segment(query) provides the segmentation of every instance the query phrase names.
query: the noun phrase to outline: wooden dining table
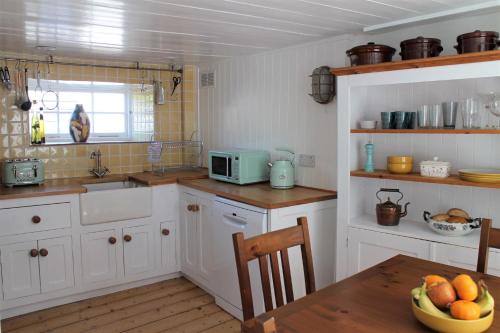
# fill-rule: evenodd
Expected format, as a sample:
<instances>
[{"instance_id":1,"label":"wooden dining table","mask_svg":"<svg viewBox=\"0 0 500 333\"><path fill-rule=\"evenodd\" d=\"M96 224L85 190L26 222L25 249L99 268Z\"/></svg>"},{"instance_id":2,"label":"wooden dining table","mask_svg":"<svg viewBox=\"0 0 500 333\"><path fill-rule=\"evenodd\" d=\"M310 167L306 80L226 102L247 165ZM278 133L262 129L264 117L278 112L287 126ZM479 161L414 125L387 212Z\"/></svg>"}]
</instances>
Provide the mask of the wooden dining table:
<instances>
[{"instance_id":1,"label":"wooden dining table","mask_svg":"<svg viewBox=\"0 0 500 333\"><path fill-rule=\"evenodd\" d=\"M451 280L458 274L466 273L472 276L474 280L482 279L486 282L493 297L500 302L500 278L489 275L402 255L398 255L390 259L339 282L304 297L294 302L263 314L242 324L242 332L255 332L256 321L264 322L274 317L277 333L292 332L296 333L349 332L387 332L392 333L433 332L417 321L413 314L412 309L410 290L421 285L422 277L429 274L436 274L444 276ZM495 308L495 319L492 326L487 332L500 332L500 305Z\"/></svg>"}]
</instances>

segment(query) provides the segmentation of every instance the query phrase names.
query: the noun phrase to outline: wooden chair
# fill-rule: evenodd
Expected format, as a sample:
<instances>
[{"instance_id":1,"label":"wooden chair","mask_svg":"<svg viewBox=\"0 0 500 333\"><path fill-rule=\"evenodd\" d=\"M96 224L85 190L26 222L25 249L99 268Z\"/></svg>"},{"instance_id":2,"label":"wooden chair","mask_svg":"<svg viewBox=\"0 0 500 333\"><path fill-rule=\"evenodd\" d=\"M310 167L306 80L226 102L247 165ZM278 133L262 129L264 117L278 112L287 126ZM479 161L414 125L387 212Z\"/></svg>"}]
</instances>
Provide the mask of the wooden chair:
<instances>
[{"instance_id":1,"label":"wooden chair","mask_svg":"<svg viewBox=\"0 0 500 333\"><path fill-rule=\"evenodd\" d=\"M492 223L492 219L483 219L482 222L480 241L479 248L477 267L477 272L486 273L487 269L489 249L490 247L500 249L500 229L494 228L491 227Z\"/></svg>"},{"instance_id":2,"label":"wooden chair","mask_svg":"<svg viewBox=\"0 0 500 333\"><path fill-rule=\"evenodd\" d=\"M283 295L278 258L278 250L280 253L284 284L287 304L294 301L293 289L289 261L288 248L300 245L302 254L306 291L307 295L315 291L315 281L311 249L307 220L306 217L297 218L298 226L288 228L271 232L254 237L245 240L243 233L237 233L233 234L233 241L243 309L244 321L254 318L254 311L248 263L256 258L259 262L260 273L265 307L266 312L273 309L273 304L269 276L267 255L270 259L275 300L277 308L284 305Z\"/></svg>"},{"instance_id":3,"label":"wooden chair","mask_svg":"<svg viewBox=\"0 0 500 333\"><path fill-rule=\"evenodd\" d=\"M243 324L242 322L242 333L277 333L277 330L274 317L272 317L263 321L257 317L248 321Z\"/></svg>"}]
</instances>

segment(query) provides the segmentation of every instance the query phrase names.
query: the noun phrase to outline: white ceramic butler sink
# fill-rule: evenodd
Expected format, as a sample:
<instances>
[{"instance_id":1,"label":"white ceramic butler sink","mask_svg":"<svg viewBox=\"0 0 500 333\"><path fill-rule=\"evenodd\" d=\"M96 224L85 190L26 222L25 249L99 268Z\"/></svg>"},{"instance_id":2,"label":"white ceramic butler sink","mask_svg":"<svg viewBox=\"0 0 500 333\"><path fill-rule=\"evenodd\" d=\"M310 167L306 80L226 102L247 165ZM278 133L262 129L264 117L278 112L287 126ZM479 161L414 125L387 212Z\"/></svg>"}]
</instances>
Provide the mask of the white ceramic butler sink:
<instances>
[{"instance_id":1,"label":"white ceramic butler sink","mask_svg":"<svg viewBox=\"0 0 500 333\"><path fill-rule=\"evenodd\" d=\"M80 193L80 201L81 223L83 225L98 224L108 222L132 219L148 217L152 215L152 192L150 187L131 181L114 182L87 184L82 185L87 189L87 193Z\"/></svg>"}]
</instances>

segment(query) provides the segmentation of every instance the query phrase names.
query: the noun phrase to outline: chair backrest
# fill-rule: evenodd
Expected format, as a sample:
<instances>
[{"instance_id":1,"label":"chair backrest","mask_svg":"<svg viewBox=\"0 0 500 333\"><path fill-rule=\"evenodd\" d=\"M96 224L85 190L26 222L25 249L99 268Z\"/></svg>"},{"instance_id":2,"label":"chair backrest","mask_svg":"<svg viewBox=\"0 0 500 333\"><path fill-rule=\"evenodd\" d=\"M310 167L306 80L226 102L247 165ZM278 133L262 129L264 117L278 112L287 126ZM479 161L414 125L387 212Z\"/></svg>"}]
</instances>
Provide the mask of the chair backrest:
<instances>
[{"instance_id":1,"label":"chair backrest","mask_svg":"<svg viewBox=\"0 0 500 333\"><path fill-rule=\"evenodd\" d=\"M278 252L280 252L284 284L287 303L293 302L294 298L288 252L288 248L300 245L302 254L306 292L308 294L315 292L315 281L311 249L307 220L306 216L297 218L298 226L292 227L271 232L247 239L244 239L243 232L233 234L233 240L243 311L244 321L254 317L254 311L248 262L257 259L259 262L260 273L265 307L266 312L273 309L273 304L269 277L268 262L267 258L269 255L274 290L274 294L277 308L284 305L283 290L281 282L280 271L278 260Z\"/></svg>"},{"instance_id":2,"label":"chair backrest","mask_svg":"<svg viewBox=\"0 0 500 333\"><path fill-rule=\"evenodd\" d=\"M500 229L494 228L491 227L492 223L492 219L483 219L482 222L479 249L477 267L477 272L486 273L487 269L489 249L490 247L500 249Z\"/></svg>"}]
</instances>

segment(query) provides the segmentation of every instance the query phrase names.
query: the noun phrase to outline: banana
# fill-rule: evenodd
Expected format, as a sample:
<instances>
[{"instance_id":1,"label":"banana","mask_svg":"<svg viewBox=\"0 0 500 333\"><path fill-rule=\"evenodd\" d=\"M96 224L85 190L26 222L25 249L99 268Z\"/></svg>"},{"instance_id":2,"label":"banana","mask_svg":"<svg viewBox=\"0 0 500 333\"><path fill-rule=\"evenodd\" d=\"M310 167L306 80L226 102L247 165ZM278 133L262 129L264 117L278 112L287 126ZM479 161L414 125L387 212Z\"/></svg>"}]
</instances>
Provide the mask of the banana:
<instances>
[{"instance_id":1,"label":"banana","mask_svg":"<svg viewBox=\"0 0 500 333\"><path fill-rule=\"evenodd\" d=\"M425 311L434 316L447 319L452 319L452 317L448 314L440 310L435 306L427 295L426 288L426 283L424 283L420 289L420 292L418 300L418 304L421 309Z\"/></svg>"},{"instance_id":2,"label":"banana","mask_svg":"<svg viewBox=\"0 0 500 333\"><path fill-rule=\"evenodd\" d=\"M417 300L419 299L419 296L421 291L421 287L417 287L417 288L412 289L411 294L414 299Z\"/></svg>"},{"instance_id":3,"label":"banana","mask_svg":"<svg viewBox=\"0 0 500 333\"><path fill-rule=\"evenodd\" d=\"M489 292L487 287L484 281L480 280L478 284L481 290L481 294L476 302L480 307L481 310L480 315L482 317L490 313L494 308L494 300L490 293Z\"/></svg>"}]
</instances>

